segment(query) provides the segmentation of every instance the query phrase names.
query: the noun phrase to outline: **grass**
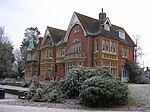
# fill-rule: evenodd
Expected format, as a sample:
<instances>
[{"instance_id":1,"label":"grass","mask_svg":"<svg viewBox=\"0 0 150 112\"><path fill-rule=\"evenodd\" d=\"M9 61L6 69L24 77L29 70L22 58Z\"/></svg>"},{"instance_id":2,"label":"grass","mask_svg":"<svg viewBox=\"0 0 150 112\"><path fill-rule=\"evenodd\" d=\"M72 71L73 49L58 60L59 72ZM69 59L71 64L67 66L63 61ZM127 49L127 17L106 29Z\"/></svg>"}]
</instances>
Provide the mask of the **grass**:
<instances>
[{"instance_id":1,"label":"grass","mask_svg":"<svg viewBox=\"0 0 150 112\"><path fill-rule=\"evenodd\" d=\"M129 87L128 85L130 92L130 97L135 101L150 101L150 84L129 84Z\"/></svg>"}]
</instances>

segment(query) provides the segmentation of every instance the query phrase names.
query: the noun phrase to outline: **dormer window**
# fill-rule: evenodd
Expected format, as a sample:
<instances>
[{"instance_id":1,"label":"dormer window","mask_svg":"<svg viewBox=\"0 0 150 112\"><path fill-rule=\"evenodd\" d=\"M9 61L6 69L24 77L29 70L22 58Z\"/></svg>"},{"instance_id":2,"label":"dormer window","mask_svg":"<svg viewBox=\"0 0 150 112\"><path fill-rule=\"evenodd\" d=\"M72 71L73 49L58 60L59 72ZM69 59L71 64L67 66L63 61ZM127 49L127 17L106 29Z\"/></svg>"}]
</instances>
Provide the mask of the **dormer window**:
<instances>
[{"instance_id":1,"label":"dormer window","mask_svg":"<svg viewBox=\"0 0 150 112\"><path fill-rule=\"evenodd\" d=\"M104 29L108 31L110 31L110 27L109 24L104 24Z\"/></svg>"},{"instance_id":2,"label":"dormer window","mask_svg":"<svg viewBox=\"0 0 150 112\"><path fill-rule=\"evenodd\" d=\"M119 36L121 39L125 39L125 32L123 31L119 31Z\"/></svg>"}]
</instances>

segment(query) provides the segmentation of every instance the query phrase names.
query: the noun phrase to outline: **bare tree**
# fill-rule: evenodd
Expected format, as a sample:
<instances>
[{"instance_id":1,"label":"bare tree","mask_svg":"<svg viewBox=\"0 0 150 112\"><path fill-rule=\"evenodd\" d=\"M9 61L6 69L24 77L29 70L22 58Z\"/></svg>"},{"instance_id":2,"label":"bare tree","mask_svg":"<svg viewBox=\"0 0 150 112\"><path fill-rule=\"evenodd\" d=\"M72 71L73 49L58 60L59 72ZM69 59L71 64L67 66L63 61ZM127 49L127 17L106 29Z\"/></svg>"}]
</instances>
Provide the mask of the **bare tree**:
<instances>
[{"instance_id":1,"label":"bare tree","mask_svg":"<svg viewBox=\"0 0 150 112\"><path fill-rule=\"evenodd\" d=\"M0 43L4 43L11 44L11 42L10 42L8 37L5 33L5 27L1 26L0 29Z\"/></svg>"},{"instance_id":2,"label":"bare tree","mask_svg":"<svg viewBox=\"0 0 150 112\"><path fill-rule=\"evenodd\" d=\"M139 63L139 60L142 56L144 54L140 45L140 36L136 34L137 35L132 37L135 39L135 44L136 46L134 50L134 59L136 63Z\"/></svg>"},{"instance_id":3,"label":"bare tree","mask_svg":"<svg viewBox=\"0 0 150 112\"><path fill-rule=\"evenodd\" d=\"M21 49L15 49L14 51L15 61L16 59L17 69L18 75L21 79L23 76L22 72L24 69L24 64L26 63L24 63L22 54L20 50Z\"/></svg>"}]
</instances>

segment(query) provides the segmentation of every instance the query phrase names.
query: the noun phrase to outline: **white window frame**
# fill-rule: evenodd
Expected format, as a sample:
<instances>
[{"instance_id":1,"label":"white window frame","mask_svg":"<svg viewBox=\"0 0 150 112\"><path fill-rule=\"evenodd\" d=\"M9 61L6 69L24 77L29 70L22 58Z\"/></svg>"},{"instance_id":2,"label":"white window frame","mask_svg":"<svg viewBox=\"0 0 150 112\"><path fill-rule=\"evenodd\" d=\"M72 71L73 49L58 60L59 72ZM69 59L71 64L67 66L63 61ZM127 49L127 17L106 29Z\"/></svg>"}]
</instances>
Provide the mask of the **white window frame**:
<instances>
[{"instance_id":1,"label":"white window frame","mask_svg":"<svg viewBox=\"0 0 150 112\"><path fill-rule=\"evenodd\" d=\"M106 50L106 40L103 40L102 43L102 51L105 52Z\"/></svg>"},{"instance_id":2,"label":"white window frame","mask_svg":"<svg viewBox=\"0 0 150 112\"><path fill-rule=\"evenodd\" d=\"M109 42L110 41L106 40L106 52L109 52Z\"/></svg>"},{"instance_id":3,"label":"white window frame","mask_svg":"<svg viewBox=\"0 0 150 112\"><path fill-rule=\"evenodd\" d=\"M124 58L128 58L128 48L124 47L122 49L122 57Z\"/></svg>"},{"instance_id":4,"label":"white window frame","mask_svg":"<svg viewBox=\"0 0 150 112\"><path fill-rule=\"evenodd\" d=\"M113 46L114 44L111 40L110 42L110 53L113 53Z\"/></svg>"},{"instance_id":5,"label":"white window frame","mask_svg":"<svg viewBox=\"0 0 150 112\"><path fill-rule=\"evenodd\" d=\"M62 48L61 51L61 57L65 56L65 48Z\"/></svg>"}]
</instances>

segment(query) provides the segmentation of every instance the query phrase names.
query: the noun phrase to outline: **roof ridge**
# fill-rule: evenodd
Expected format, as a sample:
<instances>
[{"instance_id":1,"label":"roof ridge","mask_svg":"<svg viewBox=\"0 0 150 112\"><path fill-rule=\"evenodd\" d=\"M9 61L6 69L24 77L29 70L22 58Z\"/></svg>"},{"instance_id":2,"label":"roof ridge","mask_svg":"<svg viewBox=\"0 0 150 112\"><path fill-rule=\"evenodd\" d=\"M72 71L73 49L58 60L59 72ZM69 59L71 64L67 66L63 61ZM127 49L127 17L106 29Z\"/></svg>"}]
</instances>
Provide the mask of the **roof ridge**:
<instances>
[{"instance_id":1,"label":"roof ridge","mask_svg":"<svg viewBox=\"0 0 150 112\"><path fill-rule=\"evenodd\" d=\"M46 26L49 28L56 30L65 31L66 33L66 30L60 29L54 27Z\"/></svg>"},{"instance_id":2,"label":"roof ridge","mask_svg":"<svg viewBox=\"0 0 150 112\"><path fill-rule=\"evenodd\" d=\"M113 26L124 30L124 28L120 26L113 24L111 25Z\"/></svg>"},{"instance_id":3,"label":"roof ridge","mask_svg":"<svg viewBox=\"0 0 150 112\"><path fill-rule=\"evenodd\" d=\"M77 17L79 15L92 19L99 21L99 19L94 18L80 13L76 12L73 13L77 14Z\"/></svg>"}]
</instances>

